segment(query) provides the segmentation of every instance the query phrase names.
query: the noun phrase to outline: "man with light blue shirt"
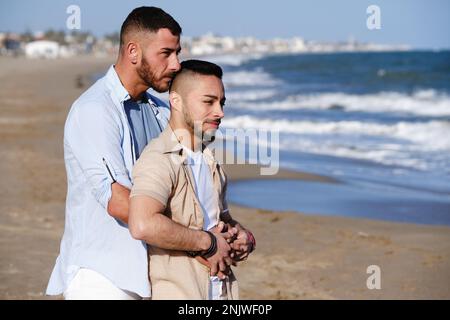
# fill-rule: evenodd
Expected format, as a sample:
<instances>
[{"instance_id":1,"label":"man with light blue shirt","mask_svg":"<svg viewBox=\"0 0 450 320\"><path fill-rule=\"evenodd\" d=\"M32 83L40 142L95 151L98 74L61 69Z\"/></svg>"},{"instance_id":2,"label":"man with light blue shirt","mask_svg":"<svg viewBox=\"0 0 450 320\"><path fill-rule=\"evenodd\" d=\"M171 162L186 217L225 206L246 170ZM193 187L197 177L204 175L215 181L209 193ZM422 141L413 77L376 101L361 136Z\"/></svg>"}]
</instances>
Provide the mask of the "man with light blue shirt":
<instances>
[{"instance_id":1,"label":"man with light blue shirt","mask_svg":"<svg viewBox=\"0 0 450 320\"><path fill-rule=\"evenodd\" d=\"M170 113L168 106L146 91L151 88L158 92L167 92L171 81L180 67L179 60L181 27L172 17L159 8L151 7L135 8L128 16L121 27L119 55L116 64L110 67L108 72L75 101L66 120L64 135L64 154L68 185L66 204L65 230L61 241L60 252L48 284L47 294L52 295L64 294L65 299L138 299L151 296L148 274L148 260L146 243L132 238L128 228L128 209L132 167L146 145L166 127Z\"/></svg>"}]
</instances>

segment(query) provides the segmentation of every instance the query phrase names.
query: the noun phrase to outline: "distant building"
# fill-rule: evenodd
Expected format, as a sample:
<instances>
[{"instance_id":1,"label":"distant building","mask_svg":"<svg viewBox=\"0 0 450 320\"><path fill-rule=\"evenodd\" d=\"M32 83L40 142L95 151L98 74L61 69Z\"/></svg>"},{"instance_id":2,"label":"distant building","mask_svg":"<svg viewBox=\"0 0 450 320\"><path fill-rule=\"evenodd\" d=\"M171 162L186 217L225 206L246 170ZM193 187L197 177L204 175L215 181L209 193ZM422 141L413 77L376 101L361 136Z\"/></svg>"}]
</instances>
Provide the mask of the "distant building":
<instances>
[{"instance_id":1,"label":"distant building","mask_svg":"<svg viewBox=\"0 0 450 320\"><path fill-rule=\"evenodd\" d=\"M60 53L60 46L57 42L45 40L38 40L40 41L35 41L25 44L25 55L29 58L40 58L53 59L58 57Z\"/></svg>"},{"instance_id":2,"label":"distant building","mask_svg":"<svg viewBox=\"0 0 450 320\"><path fill-rule=\"evenodd\" d=\"M295 38L292 38L289 45L290 49L290 51L295 53L298 52L302 52L307 50L305 43L305 42L302 38L298 37L293 37Z\"/></svg>"},{"instance_id":3,"label":"distant building","mask_svg":"<svg viewBox=\"0 0 450 320\"><path fill-rule=\"evenodd\" d=\"M198 37L182 37L183 56L225 55L240 54L281 54L327 52L346 52L379 51L408 50L408 46L397 46L358 42L352 37L342 42L330 42L308 41L298 36L290 38L259 39L252 37L234 37L214 35L212 32ZM96 38L89 33L73 33L67 34L63 31L54 31L50 30L45 32L28 32L22 35L11 33L0 33L0 55L16 56L24 55L28 58L45 58L49 59L70 57L81 55L109 56L117 54L119 47L119 34L115 33L102 38Z\"/></svg>"}]
</instances>

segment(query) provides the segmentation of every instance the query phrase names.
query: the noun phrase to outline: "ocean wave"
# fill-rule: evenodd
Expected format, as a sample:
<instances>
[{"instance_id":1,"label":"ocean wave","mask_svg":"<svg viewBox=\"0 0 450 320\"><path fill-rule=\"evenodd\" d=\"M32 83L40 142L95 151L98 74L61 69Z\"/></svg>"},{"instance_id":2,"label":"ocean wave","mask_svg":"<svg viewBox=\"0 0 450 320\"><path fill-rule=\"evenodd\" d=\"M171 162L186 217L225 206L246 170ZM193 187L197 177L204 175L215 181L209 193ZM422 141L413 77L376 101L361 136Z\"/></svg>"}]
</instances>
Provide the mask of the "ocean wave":
<instances>
[{"instance_id":1,"label":"ocean wave","mask_svg":"<svg viewBox=\"0 0 450 320\"><path fill-rule=\"evenodd\" d=\"M400 113L427 116L450 116L450 95L431 89L426 90L420 90L411 94L407 94L398 92L382 92L374 94L359 94L336 93L305 94L290 96L281 101L256 103L244 103L237 101L233 101L232 107L254 110L283 110L306 109L334 109L348 111L360 111L374 113L386 112L389 113Z\"/></svg>"},{"instance_id":2,"label":"ocean wave","mask_svg":"<svg viewBox=\"0 0 450 320\"><path fill-rule=\"evenodd\" d=\"M274 97L278 92L277 90L255 89L256 90L234 91L230 91L226 93L226 96L227 100L232 101L251 101L268 99Z\"/></svg>"},{"instance_id":3,"label":"ocean wave","mask_svg":"<svg viewBox=\"0 0 450 320\"><path fill-rule=\"evenodd\" d=\"M370 161L385 165L392 165L421 170L438 170L449 173L448 163L450 162L450 139L446 139L450 134L450 123L443 121L434 121L415 123L408 123L402 122L392 125L351 121L324 122L297 121L262 119L247 116L241 116L223 120L223 127L244 129L253 128L268 130L276 130L280 132L280 143L275 148L292 152L300 152ZM261 146L268 142L258 141Z\"/></svg>"},{"instance_id":4,"label":"ocean wave","mask_svg":"<svg viewBox=\"0 0 450 320\"><path fill-rule=\"evenodd\" d=\"M223 80L225 87L244 87L249 86L253 87L258 86L275 86L281 83L275 79L269 74L265 72L261 69L256 69L251 71L242 71L228 72L224 73Z\"/></svg>"},{"instance_id":5,"label":"ocean wave","mask_svg":"<svg viewBox=\"0 0 450 320\"><path fill-rule=\"evenodd\" d=\"M324 122L302 121L276 120L252 117L253 116L237 116L239 117L224 118L222 122L224 127L241 128L254 128L266 130L277 130L283 133L292 133L306 135L323 135L327 134L335 136L337 135L360 136L376 136L399 139L403 141L418 145L424 150L450 150L450 133L450 123L446 121L433 121L412 123L408 122L400 122L393 124L387 124L371 123L355 121L336 121Z\"/></svg>"},{"instance_id":6,"label":"ocean wave","mask_svg":"<svg viewBox=\"0 0 450 320\"><path fill-rule=\"evenodd\" d=\"M285 150L296 151L300 151L323 155L346 158L369 161L385 165L393 165L422 170L426 170L437 167L442 167L419 154L410 150L406 150L390 144L375 146L360 145L356 146L352 145L347 145L329 141L318 143L313 141L300 139L288 140L280 142L280 148Z\"/></svg>"}]
</instances>

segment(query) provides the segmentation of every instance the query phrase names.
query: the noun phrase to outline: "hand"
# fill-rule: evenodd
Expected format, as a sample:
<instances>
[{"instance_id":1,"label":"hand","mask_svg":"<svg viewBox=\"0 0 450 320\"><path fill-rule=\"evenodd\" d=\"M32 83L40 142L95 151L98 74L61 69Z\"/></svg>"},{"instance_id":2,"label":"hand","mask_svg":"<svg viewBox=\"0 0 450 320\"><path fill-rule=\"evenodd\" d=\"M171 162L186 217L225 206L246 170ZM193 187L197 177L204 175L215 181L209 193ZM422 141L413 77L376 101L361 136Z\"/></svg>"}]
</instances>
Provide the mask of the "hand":
<instances>
[{"instance_id":1,"label":"hand","mask_svg":"<svg viewBox=\"0 0 450 320\"><path fill-rule=\"evenodd\" d=\"M211 232L216 233L228 233L224 235L228 243L232 243L236 239L238 231L238 229L234 227L232 227L228 224L226 224L222 221L219 221L218 225L211 229L210 230Z\"/></svg>"},{"instance_id":2,"label":"hand","mask_svg":"<svg viewBox=\"0 0 450 320\"><path fill-rule=\"evenodd\" d=\"M231 248L235 251L230 254L235 262L240 261L246 260L253 249L253 244L249 237L248 233L245 230L241 229L238 233L236 237L236 240L231 244Z\"/></svg>"},{"instance_id":3,"label":"hand","mask_svg":"<svg viewBox=\"0 0 450 320\"><path fill-rule=\"evenodd\" d=\"M237 230L231 230L224 232L225 225L223 222L219 222L218 226L210 230L217 239L217 252L211 257L207 259L211 269L211 276L217 275L223 279L225 274L228 274L230 270L230 266L234 264L230 256L231 247L229 243L233 241L233 239L236 235Z\"/></svg>"},{"instance_id":4,"label":"hand","mask_svg":"<svg viewBox=\"0 0 450 320\"><path fill-rule=\"evenodd\" d=\"M201 256L196 256L195 259L202 264L211 269L211 265L208 260ZM226 268L228 269L224 272L218 271L217 276L221 279L223 280L224 279L228 276L231 271L231 268L229 267ZM233 262L233 265L236 266L236 264L237 263Z\"/></svg>"}]
</instances>

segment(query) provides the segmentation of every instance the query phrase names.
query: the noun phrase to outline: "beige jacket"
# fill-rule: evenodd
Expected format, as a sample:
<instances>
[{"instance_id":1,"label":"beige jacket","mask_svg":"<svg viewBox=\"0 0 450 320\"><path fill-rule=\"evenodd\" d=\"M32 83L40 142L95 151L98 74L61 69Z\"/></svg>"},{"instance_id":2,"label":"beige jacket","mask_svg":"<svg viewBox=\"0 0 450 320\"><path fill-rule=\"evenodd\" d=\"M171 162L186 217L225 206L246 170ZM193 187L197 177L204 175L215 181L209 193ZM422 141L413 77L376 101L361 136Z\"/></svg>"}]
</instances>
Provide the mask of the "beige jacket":
<instances>
[{"instance_id":1,"label":"beige jacket","mask_svg":"<svg viewBox=\"0 0 450 320\"><path fill-rule=\"evenodd\" d=\"M198 230L202 230L204 213L203 213L196 194L193 176L186 159L186 153L169 125L168 125L158 138L153 140L143 151L133 170L133 186L130 196L143 195L149 196L166 205L165 214L174 221L187 227ZM152 299L209 299L209 281L210 271L208 267L181 251L168 250L155 247L149 245L149 272L152 290ZM212 172L214 188L217 192L217 220L219 221L220 213L227 208L225 193L227 180L224 171L214 157L210 149L206 148L203 152ZM229 300L238 299L238 288L235 276L232 272L226 280L227 294Z\"/></svg>"}]
</instances>

